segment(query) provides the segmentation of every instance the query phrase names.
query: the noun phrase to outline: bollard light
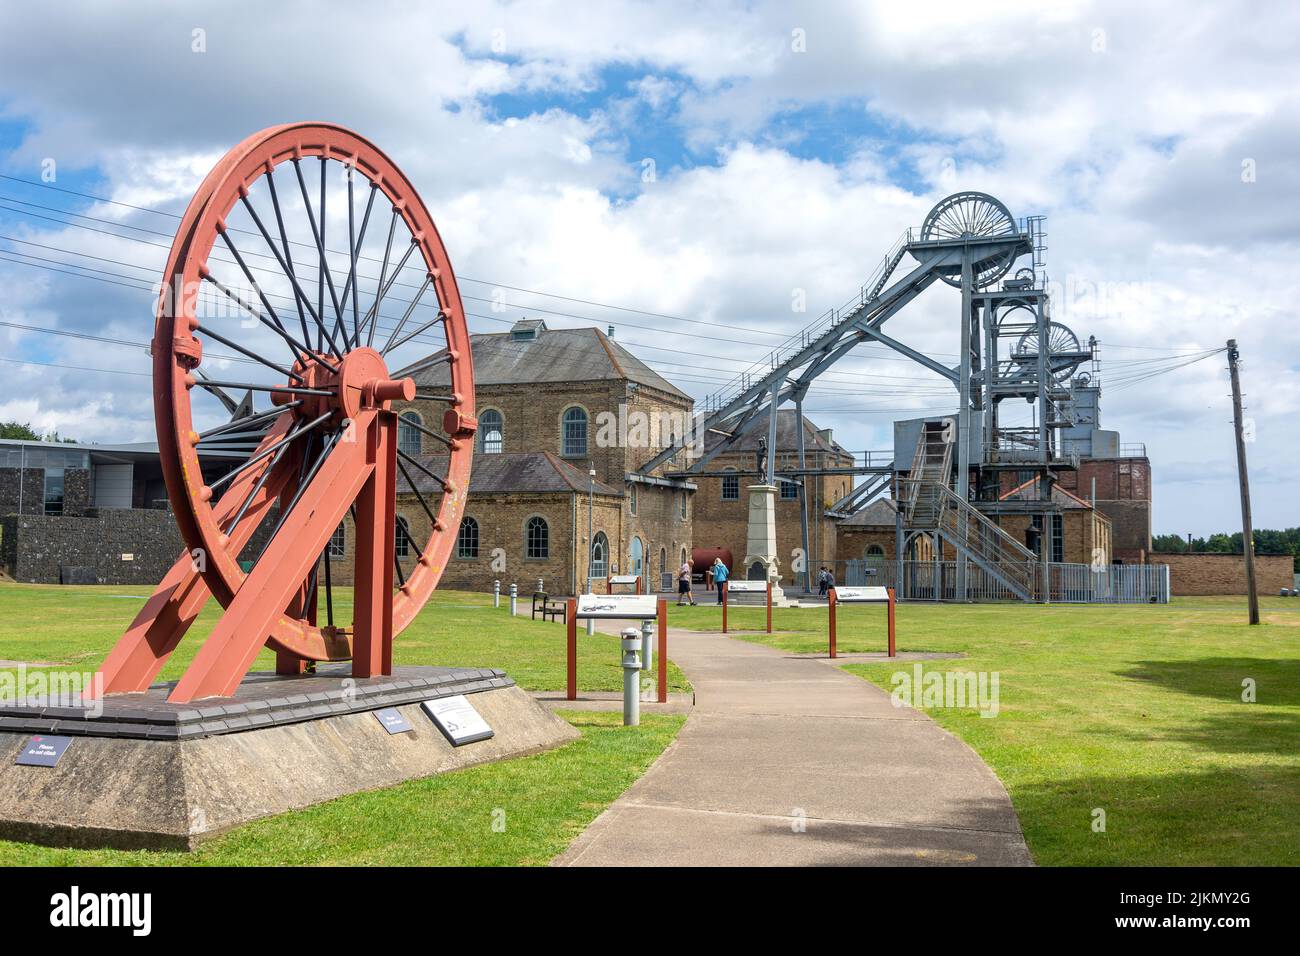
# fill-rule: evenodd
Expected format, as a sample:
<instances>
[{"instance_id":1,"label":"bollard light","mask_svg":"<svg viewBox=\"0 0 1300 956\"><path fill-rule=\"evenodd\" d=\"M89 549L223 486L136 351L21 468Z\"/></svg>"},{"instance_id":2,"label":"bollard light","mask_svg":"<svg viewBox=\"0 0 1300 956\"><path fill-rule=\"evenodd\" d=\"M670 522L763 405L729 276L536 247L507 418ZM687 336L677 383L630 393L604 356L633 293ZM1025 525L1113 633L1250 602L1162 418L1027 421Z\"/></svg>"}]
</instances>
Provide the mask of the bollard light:
<instances>
[{"instance_id":1,"label":"bollard light","mask_svg":"<svg viewBox=\"0 0 1300 956\"><path fill-rule=\"evenodd\" d=\"M494 608L500 608L500 601L501 583L499 579L494 580L494 599L493 604Z\"/></svg>"},{"instance_id":2,"label":"bollard light","mask_svg":"<svg viewBox=\"0 0 1300 956\"><path fill-rule=\"evenodd\" d=\"M639 726L639 688L641 664L640 658L641 638L636 628L626 628L621 633L622 664L624 675L624 717L623 722L625 726Z\"/></svg>"},{"instance_id":3,"label":"bollard light","mask_svg":"<svg viewBox=\"0 0 1300 956\"><path fill-rule=\"evenodd\" d=\"M513 583L510 585L509 600L509 612L512 617L517 616L517 594L518 588L517 584Z\"/></svg>"}]
</instances>

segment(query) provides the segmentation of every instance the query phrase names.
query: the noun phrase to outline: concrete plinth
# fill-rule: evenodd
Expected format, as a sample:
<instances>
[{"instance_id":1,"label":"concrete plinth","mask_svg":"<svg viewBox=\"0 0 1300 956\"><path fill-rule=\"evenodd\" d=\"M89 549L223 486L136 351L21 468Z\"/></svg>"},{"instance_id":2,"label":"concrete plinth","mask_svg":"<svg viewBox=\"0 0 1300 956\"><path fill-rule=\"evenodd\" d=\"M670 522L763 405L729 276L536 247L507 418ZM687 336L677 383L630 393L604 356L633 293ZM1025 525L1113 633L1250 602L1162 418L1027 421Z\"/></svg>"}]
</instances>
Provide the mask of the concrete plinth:
<instances>
[{"instance_id":1,"label":"concrete plinth","mask_svg":"<svg viewBox=\"0 0 1300 956\"><path fill-rule=\"evenodd\" d=\"M780 561L777 553L776 536L775 504L777 489L775 485L758 484L748 487L749 497L746 553L741 566L732 572L739 577L751 580L770 580L772 584L772 601L774 606L781 607L792 605L780 587ZM756 577L750 571L756 563L762 566L761 574Z\"/></svg>"},{"instance_id":2,"label":"concrete plinth","mask_svg":"<svg viewBox=\"0 0 1300 956\"><path fill-rule=\"evenodd\" d=\"M74 708L0 707L0 838L65 846L185 849L255 819L472 765L548 750L576 738L579 734L497 670L408 667L389 677L352 681L343 670L291 677L251 673L232 698L213 698L192 706L165 703L171 685L157 685L144 694L110 696L100 715L92 718ZM496 733L489 739L453 747L420 706L420 701L464 694ZM20 766L13 763L34 733L65 735L74 738L55 767ZM413 729L390 735L374 714L377 709L397 709Z\"/></svg>"}]
</instances>

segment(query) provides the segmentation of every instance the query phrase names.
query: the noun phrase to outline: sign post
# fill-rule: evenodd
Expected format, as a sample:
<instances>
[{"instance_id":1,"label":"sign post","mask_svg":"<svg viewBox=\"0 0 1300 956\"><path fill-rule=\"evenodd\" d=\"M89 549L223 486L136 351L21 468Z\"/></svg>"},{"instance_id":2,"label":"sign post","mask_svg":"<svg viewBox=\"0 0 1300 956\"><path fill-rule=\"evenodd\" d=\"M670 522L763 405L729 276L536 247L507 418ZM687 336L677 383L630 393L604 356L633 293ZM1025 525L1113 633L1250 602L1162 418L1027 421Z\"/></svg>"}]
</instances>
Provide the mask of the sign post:
<instances>
[{"instance_id":1,"label":"sign post","mask_svg":"<svg viewBox=\"0 0 1300 956\"><path fill-rule=\"evenodd\" d=\"M830 588L828 595L829 618L828 643L829 658L837 658L837 605L841 603L887 603L888 656L892 658L896 656L895 623L895 593L893 588L875 586L865 587L837 587Z\"/></svg>"},{"instance_id":2,"label":"sign post","mask_svg":"<svg viewBox=\"0 0 1300 956\"><path fill-rule=\"evenodd\" d=\"M611 595L584 594L570 599L566 610L567 630L567 676L566 699L577 700L577 620L614 619L656 620L658 624L657 699L659 703L667 703L667 600L650 595L633 594Z\"/></svg>"},{"instance_id":3,"label":"sign post","mask_svg":"<svg viewBox=\"0 0 1300 956\"><path fill-rule=\"evenodd\" d=\"M644 589L643 578L639 575L611 575L607 577L607 595L613 594L613 586L618 585L630 585L633 589L632 593L640 595L645 593Z\"/></svg>"}]
</instances>

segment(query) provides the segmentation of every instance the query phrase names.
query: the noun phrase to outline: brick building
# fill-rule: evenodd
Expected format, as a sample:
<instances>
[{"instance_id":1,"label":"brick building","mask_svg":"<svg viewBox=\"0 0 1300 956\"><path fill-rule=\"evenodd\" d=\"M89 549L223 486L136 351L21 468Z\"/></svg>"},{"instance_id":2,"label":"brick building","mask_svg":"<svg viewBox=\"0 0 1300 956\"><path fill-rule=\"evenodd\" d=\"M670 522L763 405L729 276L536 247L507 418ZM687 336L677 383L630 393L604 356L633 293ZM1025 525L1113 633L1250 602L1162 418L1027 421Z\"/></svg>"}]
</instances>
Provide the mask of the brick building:
<instances>
[{"instance_id":1,"label":"brick building","mask_svg":"<svg viewBox=\"0 0 1300 956\"><path fill-rule=\"evenodd\" d=\"M719 454L709 464L709 472L727 471L729 475L699 478L695 500L694 539L701 548L728 548L737 562L744 558L747 530L748 486L759 482L757 455L760 441L766 439L768 431L759 426L742 437L727 452ZM837 547L837 522L825 514L828 508L848 493L854 480L851 475L823 475L804 478L809 524L809 563L813 569L836 558ZM798 483L778 480L776 503L777 550L783 582L793 582L792 557L803 546ZM835 442L830 429L820 429L805 417L802 423L806 466L812 468L841 468L853 465L853 455ZM799 468L797 416L794 409L779 409L773 465L777 474ZM706 453L721 440L710 434L705 439Z\"/></svg>"},{"instance_id":2,"label":"brick building","mask_svg":"<svg viewBox=\"0 0 1300 956\"><path fill-rule=\"evenodd\" d=\"M1146 563L1151 550L1152 524L1152 498L1151 465L1142 445L1124 448L1132 453L1119 457L1080 458L1077 470L1063 470L1059 477L1059 487L1082 499L1095 502L1097 510L1109 520L1111 526L1112 558L1117 563Z\"/></svg>"},{"instance_id":3,"label":"brick building","mask_svg":"<svg viewBox=\"0 0 1300 956\"><path fill-rule=\"evenodd\" d=\"M692 484L659 474L640 477L635 470L689 428L693 401L607 335L594 328L551 330L542 322L524 320L505 333L472 335L479 428L469 498L457 545L443 579L447 586L487 590L495 578L531 587L539 577L551 591L569 593L585 587L585 577L603 578L614 572L642 574L654 588L689 555L692 544ZM436 354L398 374L414 376L420 389L435 392L448 387L447 369ZM438 446L414 428L402 429L398 444L437 473ZM400 480L398 513L418 535L427 533L427 517ZM419 400L399 406L403 418L437 422L445 406ZM589 490L593 544L588 561Z\"/></svg>"}]
</instances>

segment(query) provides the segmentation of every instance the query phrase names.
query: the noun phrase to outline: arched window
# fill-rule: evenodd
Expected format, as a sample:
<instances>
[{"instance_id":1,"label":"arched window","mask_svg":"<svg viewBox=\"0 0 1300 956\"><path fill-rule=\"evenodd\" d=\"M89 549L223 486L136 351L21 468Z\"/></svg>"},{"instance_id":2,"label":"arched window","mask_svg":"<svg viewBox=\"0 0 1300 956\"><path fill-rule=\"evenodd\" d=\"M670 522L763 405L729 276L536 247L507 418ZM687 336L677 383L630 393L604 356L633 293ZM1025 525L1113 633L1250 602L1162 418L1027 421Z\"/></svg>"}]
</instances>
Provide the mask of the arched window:
<instances>
[{"instance_id":1,"label":"arched window","mask_svg":"<svg viewBox=\"0 0 1300 956\"><path fill-rule=\"evenodd\" d=\"M331 558L344 557L346 553L346 529L344 524L340 523L331 536L328 546L328 553Z\"/></svg>"},{"instance_id":2,"label":"arched window","mask_svg":"<svg viewBox=\"0 0 1300 956\"><path fill-rule=\"evenodd\" d=\"M607 536L602 532L597 532L593 540L589 578L605 578L609 575L608 566L609 545Z\"/></svg>"},{"instance_id":3,"label":"arched window","mask_svg":"<svg viewBox=\"0 0 1300 956\"><path fill-rule=\"evenodd\" d=\"M457 557L467 559L473 559L478 557L479 547L479 526L477 520L471 517L463 518L458 531L457 544Z\"/></svg>"},{"instance_id":4,"label":"arched window","mask_svg":"<svg viewBox=\"0 0 1300 956\"><path fill-rule=\"evenodd\" d=\"M543 518L536 516L529 519L526 524L526 557L532 559L545 559L549 557L549 531L547 523Z\"/></svg>"},{"instance_id":5,"label":"arched window","mask_svg":"<svg viewBox=\"0 0 1300 956\"><path fill-rule=\"evenodd\" d=\"M485 454L500 454L503 450L504 435L502 414L493 408L485 411L479 416L479 430L481 437L480 450Z\"/></svg>"},{"instance_id":6,"label":"arched window","mask_svg":"<svg viewBox=\"0 0 1300 956\"><path fill-rule=\"evenodd\" d=\"M631 550L630 554L631 560L630 573L639 576L644 573L644 550L642 542L639 537L633 537L631 544Z\"/></svg>"},{"instance_id":7,"label":"arched window","mask_svg":"<svg viewBox=\"0 0 1300 956\"><path fill-rule=\"evenodd\" d=\"M669 573L668 560L666 548L661 547L659 565L659 570L661 581ZM671 589L671 580L667 585Z\"/></svg>"},{"instance_id":8,"label":"arched window","mask_svg":"<svg viewBox=\"0 0 1300 956\"><path fill-rule=\"evenodd\" d=\"M680 553L680 564L686 564L688 560L688 552L687 547L683 546Z\"/></svg>"},{"instance_id":9,"label":"arched window","mask_svg":"<svg viewBox=\"0 0 1300 956\"><path fill-rule=\"evenodd\" d=\"M682 521L686 521L688 516L688 499L687 492L684 491L680 492L679 505L679 519Z\"/></svg>"},{"instance_id":10,"label":"arched window","mask_svg":"<svg viewBox=\"0 0 1300 956\"><path fill-rule=\"evenodd\" d=\"M864 555L864 565L869 575L878 574L885 565L885 553L883 548L877 544L871 544L866 547Z\"/></svg>"},{"instance_id":11,"label":"arched window","mask_svg":"<svg viewBox=\"0 0 1300 956\"><path fill-rule=\"evenodd\" d=\"M635 483L629 484L629 513L634 516L638 513L638 487Z\"/></svg>"},{"instance_id":12,"label":"arched window","mask_svg":"<svg viewBox=\"0 0 1300 956\"><path fill-rule=\"evenodd\" d=\"M588 417L586 411L579 407L571 407L563 413L563 429L562 454L566 457L581 457L587 455L588 441Z\"/></svg>"},{"instance_id":13,"label":"arched window","mask_svg":"<svg viewBox=\"0 0 1300 956\"><path fill-rule=\"evenodd\" d=\"M421 417L416 411L406 411L399 416L398 439L398 447L400 451L412 455L418 455L421 451L421 434L416 425L424 425Z\"/></svg>"},{"instance_id":14,"label":"arched window","mask_svg":"<svg viewBox=\"0 0 1300 956\"><path fill-rule=\"evenodd\" d=\"M397 516L395 523L395 552L398 558L408 557L412 548L412 541L408 524L403 517Z\"/></svg>"}]
</instances>

